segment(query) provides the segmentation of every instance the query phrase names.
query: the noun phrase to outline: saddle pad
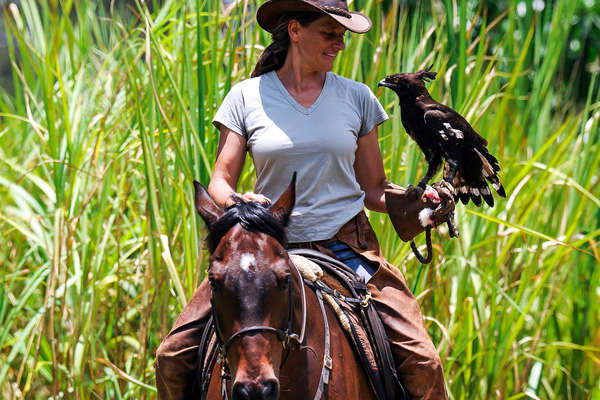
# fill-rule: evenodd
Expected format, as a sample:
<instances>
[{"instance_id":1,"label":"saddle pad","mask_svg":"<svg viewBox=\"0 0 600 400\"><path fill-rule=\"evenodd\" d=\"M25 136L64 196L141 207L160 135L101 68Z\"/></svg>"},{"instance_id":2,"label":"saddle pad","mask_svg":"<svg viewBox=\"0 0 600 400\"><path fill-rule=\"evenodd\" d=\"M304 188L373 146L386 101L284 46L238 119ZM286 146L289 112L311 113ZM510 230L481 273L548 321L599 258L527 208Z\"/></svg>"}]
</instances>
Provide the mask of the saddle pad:
<instances>
[{"instance_id":1,"label":"saddle pad","mask_svg":"<svg viewBox=\"0 0 600 400\"><path fill-rule=\"evenodd\" d=\"M309 280L310 282L314 282L319 279L323 278L323 269L314 262L303 256L294 254L289 254L289 257L301 274L303 278Z\"/></svg>"}]
</instances>

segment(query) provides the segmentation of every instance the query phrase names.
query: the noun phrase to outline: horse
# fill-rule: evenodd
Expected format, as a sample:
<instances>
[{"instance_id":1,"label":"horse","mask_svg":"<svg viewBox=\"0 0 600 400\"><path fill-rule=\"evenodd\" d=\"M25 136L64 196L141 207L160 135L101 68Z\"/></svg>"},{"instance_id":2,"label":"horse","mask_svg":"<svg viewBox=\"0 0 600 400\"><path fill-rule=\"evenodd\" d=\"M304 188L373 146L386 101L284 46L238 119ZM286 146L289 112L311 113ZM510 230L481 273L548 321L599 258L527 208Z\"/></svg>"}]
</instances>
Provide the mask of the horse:
<instances>
[{"instance_id":1,"label":"horse","mask_svg":"<svg viewBox=\"0 0 600 400\"><path fill-rule=\"evenodd\" d=\"M235 205L226 209L219 208L201 183L195 182L195 207L208 228L207 245L210 254L208 274L211 290L212 314L220 350L219 361L214 363L206 398L240 400L375 399L375 395L350 341L338 323L335 315L329 307L324 307L317 294L306 285L286 251L285 230L295 203L295 173L291 183L277 201L267 206L254 202L246 202L238 198Z\"/></svg>"}]
</instances>

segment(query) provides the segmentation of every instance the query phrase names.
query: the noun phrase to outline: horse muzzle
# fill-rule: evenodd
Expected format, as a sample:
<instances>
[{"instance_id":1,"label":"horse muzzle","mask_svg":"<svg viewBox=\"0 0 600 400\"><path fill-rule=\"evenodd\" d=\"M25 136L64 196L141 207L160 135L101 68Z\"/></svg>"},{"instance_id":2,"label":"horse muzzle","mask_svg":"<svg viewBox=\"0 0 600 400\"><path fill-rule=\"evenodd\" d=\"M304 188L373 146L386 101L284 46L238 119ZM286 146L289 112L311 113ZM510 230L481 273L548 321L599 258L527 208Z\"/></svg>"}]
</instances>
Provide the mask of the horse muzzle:
<instances>
[{"instance_id":1,"label":"horse muzzle","mask_svg":"<svg viewBox=\"0 0 600 400\"><path fill-rule=\"evenodd\" d=\"M279 381L276 379L267 379L263 381L236 381L233 386L232 391L232 400L277 400L279 397Z\"/></svg>"}]
</instances>

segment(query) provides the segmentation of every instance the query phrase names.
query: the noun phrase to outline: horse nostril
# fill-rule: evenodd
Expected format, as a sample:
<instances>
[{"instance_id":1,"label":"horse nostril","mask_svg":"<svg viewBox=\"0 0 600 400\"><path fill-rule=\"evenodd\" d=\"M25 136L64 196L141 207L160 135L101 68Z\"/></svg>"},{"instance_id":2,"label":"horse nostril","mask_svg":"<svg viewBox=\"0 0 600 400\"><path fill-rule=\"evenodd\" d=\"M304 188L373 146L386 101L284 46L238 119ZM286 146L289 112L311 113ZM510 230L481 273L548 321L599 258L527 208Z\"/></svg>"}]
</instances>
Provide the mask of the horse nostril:
<instances>
[{"instance_id":1,"label":"horse nostril","mask_svg":"<svg viewBox=\"0 0 600 400\"><path fill-rule=\"evenodd\" d=\"M263 399L266 400L274 400L278 398L279 390L279 384L277 380L275 379L271 379L264 382L262 391Z\"/></svg>"},{"instance_id":2,"label":"horse nostril","mask_svg":"<svg viewBox=\"0 0 600 400\"><path fill-rule=\"evenodd\" d=\"M277 379L268 379L261 384L247 381L245 382L235 382L232 389L232 400L277 400L279 396L279 383Z\"/></svg>"},{"instance_id":3,"label":"horse nostril","mask_svg":"<svg viewBox=\"0 0 600 400\"><path fill-rule=\"evenodd\" d=\"M239 382L236 382L233 387L232 394L232 400L249 400L250 396L249 392L247 388L247 384L243 384Z\"/></svg>"}]
</instances>

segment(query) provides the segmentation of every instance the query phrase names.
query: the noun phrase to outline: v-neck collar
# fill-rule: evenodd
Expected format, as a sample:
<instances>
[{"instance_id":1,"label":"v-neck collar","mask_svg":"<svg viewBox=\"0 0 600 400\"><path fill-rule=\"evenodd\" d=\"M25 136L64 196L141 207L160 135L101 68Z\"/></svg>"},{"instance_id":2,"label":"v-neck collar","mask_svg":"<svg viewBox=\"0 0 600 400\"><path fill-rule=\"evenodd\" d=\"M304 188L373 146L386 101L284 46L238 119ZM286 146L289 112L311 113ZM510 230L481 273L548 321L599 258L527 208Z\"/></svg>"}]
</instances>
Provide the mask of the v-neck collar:
<instances>
[{"instance_id":1,"label":"v-neck collar","mask_svg":"<svg viewBox=\"0 0 600 400\"><path fill-rule=\"evenodd\" d=\"M322 89L319 95L310 107L307 108L300 104L289 92L285 87L279 78L275 70L269 72L276 85L286 100L299 112L306 115L309 115L317 109L320 103L325 96L327 91L329 87L330 77L331 72L327 72L324 84Z\"/></svg>"}]
</instances>

